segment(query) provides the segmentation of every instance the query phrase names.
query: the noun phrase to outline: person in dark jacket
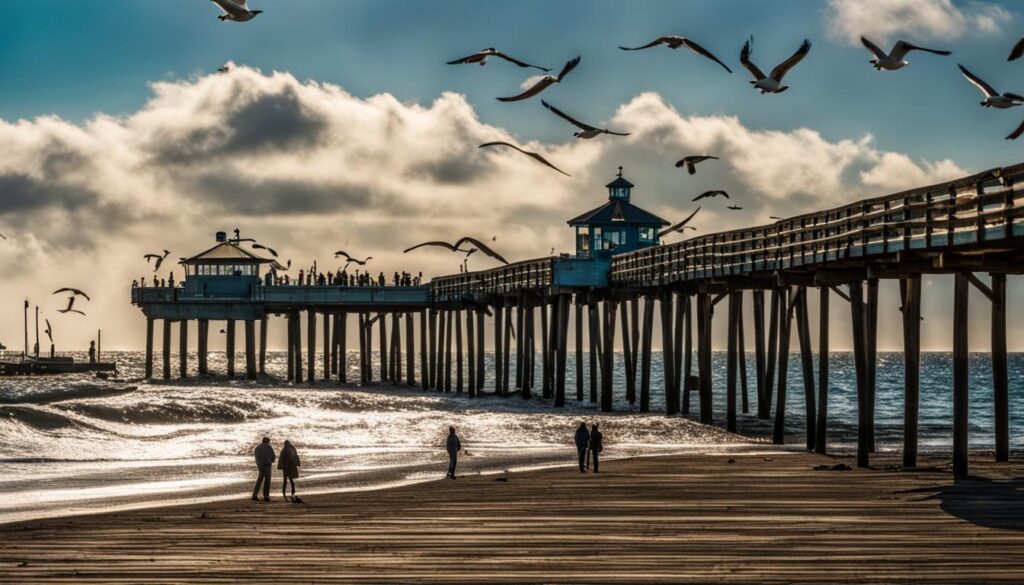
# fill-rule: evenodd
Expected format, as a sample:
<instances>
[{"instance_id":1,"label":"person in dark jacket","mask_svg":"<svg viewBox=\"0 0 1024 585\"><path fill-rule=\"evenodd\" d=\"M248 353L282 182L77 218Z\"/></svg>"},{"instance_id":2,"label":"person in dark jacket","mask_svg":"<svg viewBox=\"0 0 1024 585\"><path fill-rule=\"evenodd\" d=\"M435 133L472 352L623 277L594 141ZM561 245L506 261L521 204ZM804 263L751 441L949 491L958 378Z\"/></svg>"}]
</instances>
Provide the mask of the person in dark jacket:
<instances>
[{"instance_id":1,"label":"person in dark jacket","mask_svg":"<svg viewBox=\"0 0 1024 585\"><path fill-rule=\"evenodd\" d=\"M257 496L262 484L263 494L263 501L270 501L269 495L273 464L276 458L276 455L268 437L263 437L261 444L256 447L254 451L255 460L258 470L258 477L252 493L252 500L258 500Z\"/></svg>"},{"instance_id":2,"label":"person in dark jacket","mask_svg":"<svg viewBox=\"0 0 1024 585\"><path fill-rule=\"evenodd\" d=\"M282 471L283 477L282 494L285 500L288 501L287 488L290 481L291 487L291 491L292 501L297 503L302 501L296 495L295 483L294 481L299 475L300 460L296 448L287 440L285 440L279 458L277 468Z\"/></svg>"},{"instance_id":3,"label":"person in dark jacket","mask_svg":"<svg viewBox=\"0 0 1024 585\"><path fill-rule=\"evenodd\" d=\"M446 477L453 480L456 479L455 470L456 472L457 458L458 452L462 450L461 442L456 432L455 428L452 425L449 429L449 434L446 441L446 448L449 458L449 465Z\"/></svg>"},{"instance_id":4,"label":"person in dark jacket","mask_svg":"<svg viewBox=\"0 0 1024 585\"><path fill-rule=\"evenodd\" d=\"M585 422L581 422L575 433L574 440L578 455L579 473L586 473L585 465L587 458L587 452L590 440L590 435L587 429Z\"/></svg>"},{"instance_id":5,"label":"person in dark jacket","mask_svg":"<svg viewBox=\"0 0 1024 585\"><path fill-rule=\"evenodd\" d=\"M603 435L598 429L598 424L594 423L590 433L590 438L589 447L591 455L593 459L593 473L599 473L599 454L603 449Z\"/></svg>"}]
</instances>

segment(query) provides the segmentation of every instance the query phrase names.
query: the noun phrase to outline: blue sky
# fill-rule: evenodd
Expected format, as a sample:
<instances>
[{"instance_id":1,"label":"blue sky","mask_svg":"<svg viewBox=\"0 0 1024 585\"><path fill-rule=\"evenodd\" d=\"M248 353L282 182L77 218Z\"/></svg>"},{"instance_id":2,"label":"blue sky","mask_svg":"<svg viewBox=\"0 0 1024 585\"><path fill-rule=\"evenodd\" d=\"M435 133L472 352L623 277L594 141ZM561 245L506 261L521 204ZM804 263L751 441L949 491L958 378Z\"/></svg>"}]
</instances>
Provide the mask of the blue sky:
<instances>
[{"instance_id":1,"label":"blue sky","mask_svg":"<svg viewBox=\"0 0 1024 585\"><path fill-rule=\"evenodd\" d=\"M528 74L514 67L449 67L443 62L491 45L556 69L574 54L584 55L570 82L557 89L557 101L588 120L608 120L616 107L641 91L656 90L684 114L736 114L749 128L786 130L804 126L818 130L829 140L872 134L880 147L927 159L952 158L964 167L977 168L1021 160L1020 146L1002 140L1024 114L987 111L977 106L981 95L960 77L955 63L963 62L1002 90L1024 91L1021 73L1024 62L1007 63L1005 57L1019 30L1017 18L998 32L968 30L956 39L914 39L955 51L950 58L912 53L912 67L896 73L877 73L868 64L869 53L827 35L824 2L719 0L713 2L576 0L511 2L378 0L253 0L251 8L265 9L265 14L245 24L219 22L216 7L204 0L145 2L122 0L8 0L0 26L0 68L4 78L0 117L8 120L52 114L78 122L98 112L127 114L144 104L150 93L147 82L208 72L228 59L268 70L290 71L297 77L339 84L360 97L389 91L401 100L429 103L445 89L465 93L484 121L508 128L524 139L560 140L562 129L533 102L501 105L492 98L515 91ZM786 95L762 97L746 86L747 74L738 66L738 49L750 34L755 35L755 58L765 70L791 53L805 36L815 44L810 56L791 75L792 88ZM631 54L617 50L617 44L640 44L662 33L693 37L725 60L736 71L733 76L692 54L660 48Z\"/></svg>"}]
</instances>

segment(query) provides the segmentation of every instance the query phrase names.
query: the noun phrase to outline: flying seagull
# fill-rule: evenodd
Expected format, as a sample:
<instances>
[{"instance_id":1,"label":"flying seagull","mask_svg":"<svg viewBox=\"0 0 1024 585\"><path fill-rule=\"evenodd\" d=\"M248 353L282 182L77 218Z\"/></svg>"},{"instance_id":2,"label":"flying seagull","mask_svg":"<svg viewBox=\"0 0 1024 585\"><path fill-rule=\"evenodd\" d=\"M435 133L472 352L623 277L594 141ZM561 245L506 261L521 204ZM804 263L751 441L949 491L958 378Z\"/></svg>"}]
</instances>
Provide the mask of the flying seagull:
<instances>
[{"instance_id":1,"label":"flying seagull","mask_svg":"<svg viewBox=\"0 0 1024 585\"><path fill-rule=\"evenodd\" d=\"M1020 58L1024 53L1024 37L1016 42L1011 51L1008 57L1007 61L1013 61Z\"/></svg>"},{"instance_id":2,"label":"flying seagull","mask_svg":"<svg viewBox=\"0 0 1024 585\"><path fill-rule=\"evenodd\" d=\"M75 296L70 296L68 299L68 306L64 309L57 310L61 313L66 313L71 312L80 314L84 316L86 314L79 310L73 309L74 304L77 297Z\"/></svg>"},{"instance_id":3,"label":"flying seagull","mask_svg":"<svg viewBox=\"0 0 1024 585\"><path fill-rule=\"evenodd\" d=\"M667 228L659 233L659 238L674 232L681 231L685 228L694 229L697 229L687 225L690 220L700 211L700 207L699 207L683 220Z\"/></svg>"},{"instance_id":4,"label":"flying seagull","mask_svg":"<svg viewBox=\"0 0 1024 585\"><path fill-rule=\"evenodd\" d=\"M607 129L594 127L579 121L571 117L548 103L542 99L543 106L581 130L573 133L575 137L583 139L589 139L604 134L609 134L619 136L628 136L630 133L622 133L611 131Z\"/></svg>"},{"instance_id":5,"label":"flying seagull","mask_svg":"<svg viewBox=\"0 0 1024 585\"><path fill-rule=\"evenodd\" d=\"M0 239L6 240L8 239L4 234L0 234Z\"/></svg>"},{"instance_id":6,"label":"flying seagull","mask_svg":"<svg viewBox=\"0 0 1024 585\"><path fill-rule=\"evenodd\" d=\"M263 245L258 243L253 243L252 246L253 249L263 249L269 252L274 258L278 258L278 253L272 248Z\"/></svg>"},{"instance_id":7,"label":"flying seagull","mask_svg":"<svg viewBox=\"0 0 1024 585\"><path fill-rule=\"evenodd\" d=\"M961 64L957 64L965 78L985 94L985 99L979 103L984 107L993 107L999 109L1005 109L1024 104L1024 97L1017 94L1006 92L1001 94L990 85L972 73Z\"/></svg>"},{"instance_id":8,"label":"flying seagull","mask_svg":"<svg viewBox=\"0 0 1024 585\"><path fill-rule=\"evenodd\" d=\"M732 210L741 210L744 208L736 204L734 204L729 206L728 205L727 209Z\"/></svg>"},{"instance_id":9,"label":"flying seagull","mask_svg":"<svg viewBox=\"0 0 1024 585\"><path fill-rule=\"evenodd\" d=\"M87 301L91 301L90 297L84 292L76 288L65 287L56 290L52 293L53 295L68 292L72 293L72 296L80 296L84 297Z\"/></svg>"},{"instance_id":10,"label":"flying seagull","mask_svg":"<svg viewBox=\"0 0 1024 585\"><path fill-rule=\"evenodd\" d=\"M697 202L696 201L706 198L712 198L721 195L728 199L729 195L725 191L721 190L709 190L699 195L691 201Z\"/></svg>"},{"instance_id":11,"label":"flying seagull","mask_svg":"<svg viewBox=\"0 0 1024 585\"><path fill-rule=\"evenodd\" d=\"M374 257L367 257L361 260L350 255L344 251L339 250L334 253L335 258L340 257L345 257L347 261L346 266L351 263L356 263L357 265L364 266L370 260Z\"/></svg>"},{"instance_id":12,"label":"flying seagull","mask_svg":"<svg viewBox=\"0 0 1024 585\"><path fill-rule=\"evenodd\" d=\"M546 68L530 64L523 62L503 53L495 48L490 47L468 56L462 58L447 62L448 65L471 64L475 63L484 66L490 57L500 58L512 63L522 68L535 68L545 72L550 71L550 68Z\"/></svg>"},{"instance_id":13,"label":"flying seagull","mask_svg":"<svg viewBox=\"0 0 1024 585\"><path fill-rule=\"evenodd\" d=\"M752 38L746 42L741 50L740 59L742 65L753 75L754 80L749 82L763 94L770 93L781 93L790 87L782 84L783 77L809 53L811 46L810 40L805 39L797 51L786 60L774 68L769 76L765 76L763 72L750 59Z\"/></svg>"},{"instance_id":14,"label":"flying seagull","mask_svg":"<svg viewBox=\"0 0 1024 585\"><path fill-rule=\"evenodd\" d=\"M1024 131L1024 121L1022 121L1020 125L1009 135L1005 138L1008 140L1016 140Z\"/></svg>"},{"instance_id":15,"label":"flying seagull","mask_svg":"<svg viewBox=\"0 0 1024 585\"><path fill-rule=\"evenodd\" d=\"M215 4L224 12L217 18L222 21L229 21L242 22L250 20L264 11L260 10L249 10L247 6L247 0L210 0Z\"/></svg>"},{"instance_id":16,"label":"flying seagull","mask_svg":"<svg viewBox=\"0 0 1024 585\"><path fill-rule=\"evenodd\" d=\"M684 46L692 51L717 63L730 73L732 73L731 69L714 55L710 52L692 40L678 36L672 35L670 36L663 36L645 45L630 48L628 47L619 46L620 49L626 51L632 51L645 49L663 44L672 49L677 49Z\"/></svg>"},{"instance_id":17,"label":"flying seagull","mask_svg":"<svg viewBox=\"0 0 1024 585\"><path fill-rule=\"evenodd\" d=\"M482 148L494 146L506 146L514 149L530 157L564 175L571 176L555 166L538 153L524 150L508 142L496 141L480 145L479 148Z\"/></svg>"},{"instance_id":18,"label":"flying seagull","mask_svg":"<svg viewBox=\"0 0 1024 585\"><path fill-rule=\"evenodd\" d=\"M158 271L164 259L169 255L170 251L165 249L162 256L158 254L148 254L144 255L144 259L148 262L155 259L154 272Z\"/></svg>"},{"instance_id":19,"label":"flying seagull","mask_svg":"<svg viewBox=\"0 0 1024 585\"><path fill-rule=\"evenodd\" d=\"M696 172L696 165L701 162L711 159L715 160L719 160L719 157L707 155L690 155L692 156L687 156L675 163L675 167L680 168L685 166L689 175L694 175Z\"/></svg>"},{"instance_id":20,"label":"flying seagull","mask_svg":"<svg viewBox=\"0 0 1024 585\"><path fill-rule=\"evenodd\" d=\"M782 220L784 220L784 218L776 216L769 216L769 219L781 221Z\"/></svg>"},{"instance_id":21,"label":"flying seagull","mask_svg":"<svg viewBox=\"0 0 1024 585\"><path fill-rule=\"evenodd\" d=\"M862 35L861 42L876 58L869 61L876 70L885 70L892 71L901 69L910 63L903 59L909 51L917 50L945 56L951 54L951 52L926 48L914 45L901 40L897 41L893 47L890 53L886 54L883 50L864 37Z\"/></svg>"},{"instance_id":22,"label":"flying seagull","mask_svg":"<svg viewBox=\"0 0 1024 585\"><path fill-rule=\"evenodd\" d=\"M577 66L582 58L578 56L567 62L560 72L557 77L550 75L545 75L530 88L522 93L518 95L510 97L502 97L496 98L500 101L507 102L524 100L532 97L540 93L553 84L561 82L569 72Z\"/></svg>"},{"instance_id":23,"label":"flying seagull","mask_svg":"<svg viewBox=\"0 0 1024 585\"><path fill-rule=\"evenodd\" d=\"M50 322L46 319L44 317L44 319L46 326L45 332L51 344L53 344L52 330Z\"/></svg>"},{"instance_id":24,"label":"flying seagull","mask_svg":"<svg viewBox=\"0 0 1024 585\"><path fill-rule=\"evenodd\" d=\"M462 244L469 243L480 251L489 256L496 259L505 264L509 263L505 258L479 240L467 236L459 239L453 244L441 241L431 241L418 244L404 250L403 253L407 253L418 248L426 246L433 246L442 247L454 252L466 253L468 255L474 252L471 250L465 250L461 248Z\"/></svg>"},{"instance_id":25,"label":"flying seagull","mask_svg":"<svg viewBox=\"0 0 1024 585\"><path fill-rule=\"evenodd\" d=\"M221 66L217 69L217 73L222 74L224 74L230 72L230 66L226 64Z\"/></svg>"}]
</instances>

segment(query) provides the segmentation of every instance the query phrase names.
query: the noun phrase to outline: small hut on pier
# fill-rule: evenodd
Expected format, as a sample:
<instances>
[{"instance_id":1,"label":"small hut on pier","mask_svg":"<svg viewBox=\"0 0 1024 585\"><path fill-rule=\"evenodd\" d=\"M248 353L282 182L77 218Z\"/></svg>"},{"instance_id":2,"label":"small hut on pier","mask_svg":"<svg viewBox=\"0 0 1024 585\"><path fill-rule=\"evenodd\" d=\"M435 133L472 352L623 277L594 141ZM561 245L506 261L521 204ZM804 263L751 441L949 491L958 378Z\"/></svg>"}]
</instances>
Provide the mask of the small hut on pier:
<instances>
[{"instance_id":1,"label":"small hut on pier","mask_svg":"<svg viewBox=\"0 0 1024 585\"><path fill-rule=\"evenodd\" d=\"M629 252L659 244L659 229L670 224L665 220L631 203L631 191L634 185L623 177L621 165L617 178L605 186L608 190L608 202L599 207L570 220L568 224L576 229L576 257L599 257Z\"/></svg>"}]
</instances>

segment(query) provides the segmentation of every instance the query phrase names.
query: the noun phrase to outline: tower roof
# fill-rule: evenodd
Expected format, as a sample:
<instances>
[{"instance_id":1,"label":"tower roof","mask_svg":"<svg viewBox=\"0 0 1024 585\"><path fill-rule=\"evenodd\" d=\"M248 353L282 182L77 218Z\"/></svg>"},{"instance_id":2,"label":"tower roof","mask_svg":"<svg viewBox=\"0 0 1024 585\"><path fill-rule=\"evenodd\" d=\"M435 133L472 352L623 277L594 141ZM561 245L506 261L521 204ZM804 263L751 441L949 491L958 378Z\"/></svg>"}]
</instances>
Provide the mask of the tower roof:
<instances>
[{"instance_id":1,"label":"tower roof","mask_svg":"<svg viewBox=\"0 0 1024 585\"><path fill-rule=\"evenodd\" d=\"M192 265L200 263L229 263L246 262L263 264L264 263L274 263L274 260L261 257L249 251L242 249L238 244L230 242L220 242L213 247L202 252L192 257L185 259L182 263L188 265Z\"/></svg>"},{"instance_id":2,"label":"tower roof","mask_svg":"<svg viewBox=\"0 0 1024 585\"><path fill-rule=\"evenodd\" d=\"M668 226L669 222L627 201L619 199L614 199L567 222L570 226L591 225L629 225L652 226ZM628 185L628 181L620 178Z\"/></svg>"},{"instance_id":3,"label":"tower roof","mask_svg":"<svg viewBox=\"0 0 1024 585\"><path fill-rule=\"evenodd\" d=\"M618 174L616 179L606 185L606 188L631 188L635 186L623 177L623 167L620 165Z\"/></svg>"}]
</instances>

